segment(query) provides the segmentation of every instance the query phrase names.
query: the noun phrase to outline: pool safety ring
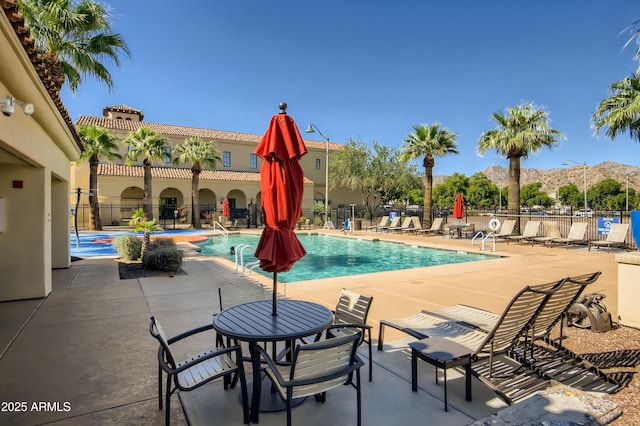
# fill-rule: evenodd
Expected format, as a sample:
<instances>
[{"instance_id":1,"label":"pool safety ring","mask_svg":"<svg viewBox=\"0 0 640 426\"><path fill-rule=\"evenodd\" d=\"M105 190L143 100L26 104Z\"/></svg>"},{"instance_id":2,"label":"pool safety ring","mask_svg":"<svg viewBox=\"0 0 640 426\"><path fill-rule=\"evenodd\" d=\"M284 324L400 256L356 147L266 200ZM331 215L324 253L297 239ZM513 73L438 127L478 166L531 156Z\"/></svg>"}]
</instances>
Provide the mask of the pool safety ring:
<instances>
[{"instance_id":1,"label":"pool safety ring","mask_svg":"<svg viewBox=\"0 0 640 426\"><path fill-rule=\"evenodd\" d=\"M490 220L488 225L490 230L495 231L497 231L500 227L501 224L499 219L495 218L494 218Z\"/></svg>"}]
</instances>

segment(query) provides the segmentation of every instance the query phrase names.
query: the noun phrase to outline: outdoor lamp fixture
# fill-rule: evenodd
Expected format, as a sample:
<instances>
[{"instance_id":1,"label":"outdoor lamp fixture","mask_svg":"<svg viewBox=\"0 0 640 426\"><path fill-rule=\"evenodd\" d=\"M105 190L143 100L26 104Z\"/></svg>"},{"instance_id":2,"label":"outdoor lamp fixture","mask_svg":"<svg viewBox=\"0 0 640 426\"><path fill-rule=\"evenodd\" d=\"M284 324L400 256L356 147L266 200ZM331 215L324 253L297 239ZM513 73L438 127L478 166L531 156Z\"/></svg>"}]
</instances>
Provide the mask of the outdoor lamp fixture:
<instances>
[{"instance_id":1,"label":"outdoor lamp fixture","mask_svg":"<svg viewBox=\"0 0 640 426\"><path fill-rule=\"evenodd\" d=\"M325 165L326 169L325 174L325 220L329 220L328 213L329 191L329 143L330 139L323 134L315 125L310 123L306 129L306 133L314 133L317 131L321 137L325 139L326 143L326 156Z\"/></svg>"},{"instance_id":2,"label":"outdoor lamp fixture","mask_svg":"<svg viewBox=\"0 0 640 426\"><path fill-rule=\"evenodd\" d=\"M588 208L587 201L587 166L586 162L583 163L577 162L573 160L565 160L567 161L563 162L563 166L565 166L569 165L569 162L579 165L583 165L584 183L584 206L585 212Z\"/></svg>"},{"instance_id":3,"label":"outdoor lamp fixture","mask_svg":"<svg viewBox=\"0 0 640 426\"><path fill-rule=\"evenodd\" d=\"M23 110L24 114L29 115L34 113L35 109L33 104L17 100L10 96L4 98L0 98L0 110L4 116L8 117L12 116L14 112L14 108L15 104L20 105Z\"/></svg>"}]
</instances>

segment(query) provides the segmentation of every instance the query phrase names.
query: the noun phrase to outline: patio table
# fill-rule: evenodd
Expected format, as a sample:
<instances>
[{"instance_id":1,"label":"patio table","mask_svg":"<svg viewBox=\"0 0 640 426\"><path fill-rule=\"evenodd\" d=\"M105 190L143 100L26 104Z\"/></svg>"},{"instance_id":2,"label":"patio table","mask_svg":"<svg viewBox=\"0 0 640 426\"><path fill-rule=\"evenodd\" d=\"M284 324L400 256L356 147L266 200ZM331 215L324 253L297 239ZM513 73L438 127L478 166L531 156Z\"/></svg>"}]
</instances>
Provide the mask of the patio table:
<instances>
[{"instance_id":1,"label":"patio table","mask_svg":"<svg viewBox=\"0 0 640 426\"><path fill-rule=\"evenodd\" d=\"M223 335L248 343L252 362L253 376L253 387L250 419L257 424L261 405L261 386L260 355L256 348L258 342L273 342L284 341L291 346L295 340L316 334L328 328L333 323L333 315L331 310L319 304L297 300L278 300L278 312L277 316L272 316L272 300L266 300L241 304L224 310L213 318L213 326L216 331ZM262 411L274 411L273 408L262 407Z\"/></svg>"}]
</instances>

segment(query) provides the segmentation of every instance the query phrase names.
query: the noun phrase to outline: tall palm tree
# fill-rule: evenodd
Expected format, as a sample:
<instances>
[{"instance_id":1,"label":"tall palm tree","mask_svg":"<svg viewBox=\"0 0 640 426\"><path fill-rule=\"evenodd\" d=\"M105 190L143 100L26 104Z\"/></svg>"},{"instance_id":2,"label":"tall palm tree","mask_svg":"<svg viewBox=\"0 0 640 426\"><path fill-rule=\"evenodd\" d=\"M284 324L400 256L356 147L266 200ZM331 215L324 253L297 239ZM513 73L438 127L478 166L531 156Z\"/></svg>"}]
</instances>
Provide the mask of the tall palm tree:
<instances>
[{"instance_id":1,"label":"tall palm tree","mask_svg":"<svg viewBox=\"0 0 640 426\"><path fill-rule=\"evenodd\" d=\"M145 127L142 127L137 130L129 134L123 143L128 144L130 149L127 152L127 164L130 166L141 157L143 158L144 178L144 185L143 204L144 218L147 222L153 220L152 189L152 175L151 173L153 161L163 159L166 154L167 143L167 139L157 132Z\"/></svg>"},{"instance_id":2,"label":"tall palm tree","mask_svg":"<svg viewBox=\"0 0 640 426\"><path fill-rule=\"evenodd\" d=\"M506 113L497 112L492 115L497 123L497 128L483 132L478 142L477 149L481 155L490 149L494 149L499 155L504 156L509 160L508 206L508 213L517 215L516 231L519 231L521 158L526 159L530 153L537 153L544 147L551 148L559 144L558 139L565 137L560 131L550 127L548 113L541 107L529 103L519 105L515 107L507 107Z\"/></svg>"},{"instance_id":3,"label":"tall palm tree","mask_svg":"<svg viewBox=\"0 0 640 426\"><path fill-rule=\"evenodd\" d=\"M199 176L203 168L215 170L217 162L221 160L220 153L211 141L204 141L198 137L191 137L175 147L178 156L173 161L175 165L191 163L192 179L192 219L191 223L194 228L201 229L200 207L198 187L199 185Z\"/></svg>"},{"instance_id":4,"label":"tall palm tree","mask_svg":"<svg viewBox=\"0 0 640 426\"><path fill-rule=\"evenodd\" d=\"M19 0L20 11L24 14L26 23L30 28L38 50L43 56L48 69L54 79L56 90L59 92L66 79L70 89L75 93L81 84L83 75L91 76L106 84L109 89L113 88L112 77L103 62L107 58L119 67L121 54L131 57L130 50L120 34L113 33L111 27L111 18L106 5L88 0L77 1L71 0Z\"/></svg>"},{"instance_id":5,"label":"tall palm tree","mask_svg":"<svg viewBox=\"0 0 640 426\"><path fill-rule=\"evenodd\" d=\"M89 182L89 189L90 219L89 230L102 230L98 196L97 190L98 186L98 166L101 159L106 159L110 161L117 159L122 160L122 156L117 152L118 148L118 138L111 133L107 129L97 126L79 126L79 134L85 149L81 156L80 160L88 160L90 169Z\"/></svg>"},{"instance_id":6,"label":"tall palm tree","mask_svg":"<svg viewBox=\"0 0 640 426\"><path fill-rule=\"evenodd\" d=\"M402 161L409 161L423 157L423 165L425 169L424 184L424 206L423 214L424 220L429 227L431 225L432 213L433 168L435 164L435 157L451 154L458 154L456 137L458 136L442 126L437 122L427 126L423 124L413 126L414 133L407 134L402 150L401 157Z\"/></svg>"},{"instance_id":7,"label":"tall palm tree","mask_svg":"<svg viewBox=\"0 0 640 426\"><path fill-rule=\"evenodd\" d=\"M592 122L597 134L604 128L606 128L606 136L614 140L621 133L629 132L630 137L640 143L640 67L636 72L620 81L610 84L611 96L601 101L592 117Z\"/></svg>"}]
</instances>

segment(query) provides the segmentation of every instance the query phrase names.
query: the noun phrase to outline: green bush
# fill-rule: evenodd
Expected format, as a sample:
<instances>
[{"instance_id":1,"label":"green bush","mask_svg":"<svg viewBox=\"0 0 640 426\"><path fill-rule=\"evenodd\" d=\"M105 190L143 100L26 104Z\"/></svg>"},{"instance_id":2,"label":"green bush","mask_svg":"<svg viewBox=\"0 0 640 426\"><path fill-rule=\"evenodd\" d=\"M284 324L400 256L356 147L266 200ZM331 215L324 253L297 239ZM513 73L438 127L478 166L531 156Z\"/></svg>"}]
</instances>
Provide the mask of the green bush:
<instances>
[{"instance_id":1,"label":"green bush","mask_svg":"<svg viewBox=\"0 0 640 426\"><path fill-rule=\"evenodd\" d=\"M125 235L119 236L114 239L112 244L116 249L120 257L126 260L136 260L140 258L141 253L142 241L134 235Z\"/></svg>"},{"instance_id":2,"label":"green bush","mask_svg":"<svg viewBox=\"0 0 640 426\"><path fill-rule=\"evenodd\" d=\"M155 250L161 248L177 249L177 246L174 240L170 237L158 237L153 240L151 244L149 245L148 250Z\"/></svg>"},{"instance_id":3,"label":"green bush","mask_svg":"<svg viewBox=\"0 0 640 426\"><path fill-rule=\"evenodd\" d=\"M318 227L323 225L322 220L323 219L319 216L315 216L314 219L314 226Z\"/></svg>"},{"instance_id":4,"label":"green bush","mask_svg":"<svg viewBox=\"0 0 640 426\"><path fill-rule=\"evenodd\" d=\"M183 256L183 252L174 248L161 247L153 250L147 250L144 254L142 261L143 268L149 270L156 270L168 272L179 272L181 269Z\"/></svg>"}]
</instances>

